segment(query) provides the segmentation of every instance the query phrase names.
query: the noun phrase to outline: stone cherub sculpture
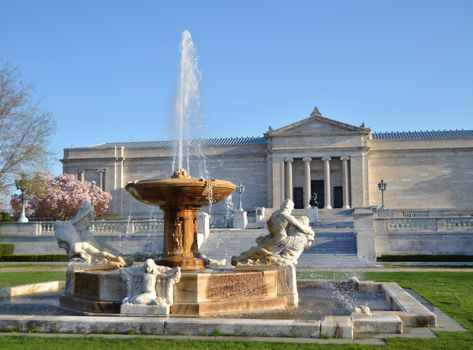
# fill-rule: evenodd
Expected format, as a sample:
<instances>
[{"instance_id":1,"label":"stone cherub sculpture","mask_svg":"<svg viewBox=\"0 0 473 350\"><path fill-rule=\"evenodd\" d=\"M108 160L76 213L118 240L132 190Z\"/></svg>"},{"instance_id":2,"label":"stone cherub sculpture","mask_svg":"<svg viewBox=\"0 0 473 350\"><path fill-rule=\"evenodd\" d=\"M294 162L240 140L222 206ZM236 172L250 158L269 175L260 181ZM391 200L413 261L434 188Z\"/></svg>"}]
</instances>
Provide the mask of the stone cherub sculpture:
<instances>
[{"instance_id":1,"label":"stone cherub sculpture","mask_svg":"<svg viewBox=\"0 0 473 350\"><path fill-rule=\"evenodd\" d=\"M67 221L55 221L55 235L59 246L65 249L69 256L69 260L77 260L92 264L106 265L119 268L126 265L125 259L111 249L102 247L95 238L89 228L91 221L95 219L95 211L91 203L86 202L71 220Z\"/></svg>"},{"instance_id":2,"label":"stone cherub sculpture","mask_svg":"<svg viewBox=\"0 0 473 350\"><path fill-rule=\"evenodd\" d=\"M127 286L127 296L122 302L121 313L131 314L152 315L169 315L170 307L173 303L173 286L180 281L181 275L181 271L179 267L173 269L165 266L158 265L151 259L147 259L143 266L138 266L128 267L120 270L120 273Z\"/></svg>"},{"instance_id":3,"label":"stone cherub sculpture","mask_svg":"<svg viewBox=\"0 0 473 350\"><path fill-rule=\"evenodd\" d=\"M297 260L304 250L310 246L314 240L314 233L309 224L309 219L304 216L298 219L291 215L294 205L293 201L288 199L281 203L280 209L273 213L267 223L269 234L256 239L257 246L251 248L238 256L233 256L231 261L234 266L272 265L285 266L293 266L297 264ZM272 251L278 249L278 254Z\"/></svg>"}]
</instances>

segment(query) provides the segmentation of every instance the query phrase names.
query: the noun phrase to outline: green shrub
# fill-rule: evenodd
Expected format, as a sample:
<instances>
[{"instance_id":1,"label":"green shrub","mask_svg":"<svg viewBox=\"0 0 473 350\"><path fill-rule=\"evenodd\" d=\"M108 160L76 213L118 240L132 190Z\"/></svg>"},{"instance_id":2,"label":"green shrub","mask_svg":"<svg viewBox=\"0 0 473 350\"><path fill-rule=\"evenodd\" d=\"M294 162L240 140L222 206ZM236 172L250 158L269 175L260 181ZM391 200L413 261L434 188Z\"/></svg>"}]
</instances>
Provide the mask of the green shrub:
<instances>
[{"instance_id":1,"label":"green shrub","mask_svg":"<svg viewBox=\"0 0 473 350\"><path fill-rule=\"evenodd\" d=\"M0 243L0 257L5 255L9 255L13 254L14 250L14 244L6 244Z\"/></svg>"},{"instance_id":2,"label":"green shrub","mask_svg":"<svg viewBox=\"0 0 473 350\"><path fill-rule=\"evenodd\" d=\"M11 222L15 220L12 218L10 213L6 212L0 212L0 222Z\"/></svg>"},{"instance_id":3,"label":"green shrub","mask_svg":"<svg viewBox=\"0 0 473 350\"><path fill-rule=\"evenodd\" d=\"M383 255L377 260L383 262L473 262L473 255Z\"/></svg>"},{"instance_id":4,"label":"green shrub","mask_svg":"<svg viewBox=\"0 0 473 350\"><path fill-rule=\"evenodd\" d=\"M59 254L32 255L28 255L8 255L0 256L0 261L5 262L64 262L68 260L68 256L63 254L59 255Z\"/></svg>"}]
</instances>

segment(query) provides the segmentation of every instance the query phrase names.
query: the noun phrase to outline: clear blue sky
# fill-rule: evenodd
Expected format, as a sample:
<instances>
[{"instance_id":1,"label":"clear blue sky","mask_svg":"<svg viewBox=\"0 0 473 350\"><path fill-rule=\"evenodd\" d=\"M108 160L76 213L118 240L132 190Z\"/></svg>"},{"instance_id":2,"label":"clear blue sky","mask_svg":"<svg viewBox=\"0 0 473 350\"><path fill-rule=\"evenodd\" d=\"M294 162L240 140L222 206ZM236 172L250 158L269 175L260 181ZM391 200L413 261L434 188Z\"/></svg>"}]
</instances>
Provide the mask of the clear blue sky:
<instances>
[{"instance_id":1,"label":"clear blue sky","mask_svg":"<svg viewBox=\"0 0 473 350\"><path fill-rule=\"evenodd\" d=\"M450 129L473 129L473 0L420 1L408 0L307 1L293 0L250 0L128 1L0 0L0 63L20 66L23 80L35 83L35 95L44 109L53 112L59 128L51 144L59 159L64 147L85 146L112 141L171 139L170 124L176 87L181 32L186 29L191 32L199 53L199 64L203 77L201 90L208 137L245 136L261 136L270 126L277 128L307 117L316 104L325 117L356 125L363 122L374 131ZM61 169L58 162L53 170Z\"/></svg>"}]
</instances>

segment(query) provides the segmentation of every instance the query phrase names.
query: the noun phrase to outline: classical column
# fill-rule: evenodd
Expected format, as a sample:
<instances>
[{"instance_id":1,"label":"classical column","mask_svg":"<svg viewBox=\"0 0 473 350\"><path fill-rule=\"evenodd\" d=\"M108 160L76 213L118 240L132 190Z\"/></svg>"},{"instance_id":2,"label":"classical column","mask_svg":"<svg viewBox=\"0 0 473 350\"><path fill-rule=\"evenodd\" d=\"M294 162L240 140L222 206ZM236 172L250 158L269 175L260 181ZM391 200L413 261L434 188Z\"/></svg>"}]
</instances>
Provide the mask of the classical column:
<instances>
[{"instance_id":1,"label":"classical column","mask_svg":"<svg viewBox=\"0 0 473 350\"><path fill-rule=\"evenodd\" d=\"M309 201L310 203L311 193L311 170L310 163L312 159L309 157L304 157L303 160L305 164L305 171L304 192L304 207L306 208L310 208Z\"/></svg>"},{"instance_id":2,"label":"classical column","mask_svg":"<svg viewBox=\"0 0 473 350\"><path fill-rule=\"evenodd\" d=\"M85 170L79 170L78 173L78 179L80 182L84 182L85 178Z\"/></svg>"},{"instance_id":3,"label":"classical column","mask_svg":"<svg viewBox=\"0 0 473 350\"><path fill-rule=\"evenodd\" d=\"M323 157L322 159L324 163L324 186L325 204L324 209L332 209L331 202L331 192L330 171L330 162L331 158L329 157Z\"/></svg>"},{"instance_id":4,"label":"classical column","mask_svg":"<svg viewBox=\"0 0 473 350\"><path fill-rule=\"evenodd\" d=\"M290 199L293 200L293 190L292 171L292 162L295 160L292 158L285 158L286 164L286 199Z\"/></svg>"},{"instance_id":5,"label":"classical column","mask_svg":"<svg viewBox=\"0 0 473 350\"><path fill-rule=\"evenodd\" d=\"M344 156L340 158L342 162L342 173L343 193L343 208L350 208L349 203L349 187L348 166L348 162L349 158L348 156Z\"/></svg>"}]
</instances>

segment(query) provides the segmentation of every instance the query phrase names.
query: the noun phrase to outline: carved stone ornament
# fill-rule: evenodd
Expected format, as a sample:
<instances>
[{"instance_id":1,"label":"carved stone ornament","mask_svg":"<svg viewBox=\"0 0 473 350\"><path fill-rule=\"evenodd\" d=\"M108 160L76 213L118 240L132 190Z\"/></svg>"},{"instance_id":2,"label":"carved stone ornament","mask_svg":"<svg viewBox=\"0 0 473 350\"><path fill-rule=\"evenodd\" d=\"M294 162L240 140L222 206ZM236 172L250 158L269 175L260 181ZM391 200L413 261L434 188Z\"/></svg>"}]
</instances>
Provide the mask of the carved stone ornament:
<instances>
[{"instance_id":1,"label":"carved stone ornament","mask_svg":"<svg viewBox=\"0 0 473 350\"><path fill-rule=\"evenodd\" d=\"M174 285L180 281L181 271L179 267L174 268L158 265L151 259L147 259L143 265L124 268L120 270L121 277L126 282L127 290L127 296L122 302L121 313L132 315L169 315L170 311L170 307L173 303L173 293Z\"/></svg>"}]
</instances>

